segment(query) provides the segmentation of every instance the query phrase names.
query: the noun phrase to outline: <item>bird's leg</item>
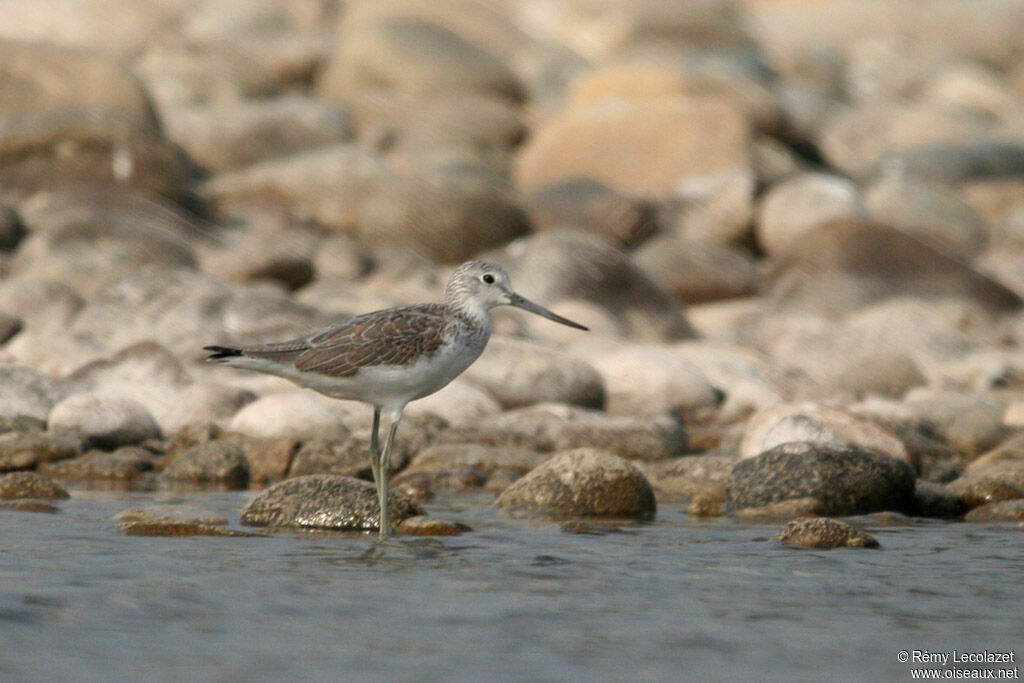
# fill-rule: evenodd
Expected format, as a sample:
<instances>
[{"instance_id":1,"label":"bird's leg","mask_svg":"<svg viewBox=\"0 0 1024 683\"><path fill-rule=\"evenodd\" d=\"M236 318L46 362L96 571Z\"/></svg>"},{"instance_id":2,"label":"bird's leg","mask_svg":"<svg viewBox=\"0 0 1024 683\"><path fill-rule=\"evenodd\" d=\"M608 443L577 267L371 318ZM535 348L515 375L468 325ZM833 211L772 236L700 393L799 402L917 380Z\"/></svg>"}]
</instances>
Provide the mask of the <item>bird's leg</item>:
<instances>
[{"instance_id":1,"label":"bird's leg","mask_svg":"<svg viewBox=\"0 0 1024 683\"><path fill-rule=\"evenodd\" d=\"M378 491L380 503L379 539L383 540L389 537L391 533L390 513L388 495L388 483L390 471L390 456L397 428L403 413L399 410L393 414L389 430L385 439L383 452L380 457L379 466L380 478L378 482Z\"/></svg>"},{"instance_id":2,"label":"bird's leg","mask_svg":"<svg viewBox=\"0 0 1024 683\"><path fill-rule=\"evenodd\" d=\"M379 496L380 488L380 460L379 437L380 413L380 408L375 406L374 409L373 424L371 433L369 449L371 457L371 470L374 481L377 486Z\"/></svg>"}]
</instances>

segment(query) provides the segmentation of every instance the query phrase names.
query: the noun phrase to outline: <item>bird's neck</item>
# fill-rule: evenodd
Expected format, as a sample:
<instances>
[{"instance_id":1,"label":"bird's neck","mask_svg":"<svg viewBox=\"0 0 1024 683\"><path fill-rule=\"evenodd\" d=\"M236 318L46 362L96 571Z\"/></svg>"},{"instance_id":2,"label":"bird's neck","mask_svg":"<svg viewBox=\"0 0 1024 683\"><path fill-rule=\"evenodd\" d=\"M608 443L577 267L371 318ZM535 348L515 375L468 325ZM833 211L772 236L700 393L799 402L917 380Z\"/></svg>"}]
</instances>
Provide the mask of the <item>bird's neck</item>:
<instances>
[{"instance_id":1,"label":"bird's neck","mask_svg":"<svg viewBox=\"0 0 1024 683\"><path fill-rule=\"evenodd\" d=\"M456 318L468 323L489 333L491 328L492 320L489 308L471 300L465 300L457 302L449 302L448 309L451 315Z\"/></svg>"}]
</instances>

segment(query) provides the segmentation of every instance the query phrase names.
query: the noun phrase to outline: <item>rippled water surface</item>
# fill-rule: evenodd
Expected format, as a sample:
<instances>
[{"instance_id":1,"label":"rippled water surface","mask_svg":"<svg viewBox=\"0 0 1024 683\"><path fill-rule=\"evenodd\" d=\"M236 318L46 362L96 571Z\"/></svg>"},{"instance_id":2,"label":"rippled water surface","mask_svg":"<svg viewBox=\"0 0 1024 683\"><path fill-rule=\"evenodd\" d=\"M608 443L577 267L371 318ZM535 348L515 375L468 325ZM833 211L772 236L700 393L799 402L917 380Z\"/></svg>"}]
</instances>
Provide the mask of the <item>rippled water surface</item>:
<instances>
[{"instance_id":1,"label":"rippled water surface","mask_svg":"<svg viewBox=\"0 0 1024 683\"><path fill-rule=\"evenodd\" d=\"M394 539L375 557L373 537L351 534L280 533L266 538L145 538L120 535L113 515L132 506L185 504L235 520L251 493L191 494L187 497L78 492L54 515L0 510L0 680L517 680L868 679L907 680L910 666L896 661L899 649L1015 649L1019 660L1024 651L1024 532L1012 526L922 523L911 526L866 526L882 542L883 550L788 550L769 540L779 525L743 525L727 520L693 522L680 507L663 507L656 522L602 534L569 533L556 526L500 518L481 500L458 499L426 507L435 516L467 522L478 530L460 537Z\"/></svg>"}]
</instances>

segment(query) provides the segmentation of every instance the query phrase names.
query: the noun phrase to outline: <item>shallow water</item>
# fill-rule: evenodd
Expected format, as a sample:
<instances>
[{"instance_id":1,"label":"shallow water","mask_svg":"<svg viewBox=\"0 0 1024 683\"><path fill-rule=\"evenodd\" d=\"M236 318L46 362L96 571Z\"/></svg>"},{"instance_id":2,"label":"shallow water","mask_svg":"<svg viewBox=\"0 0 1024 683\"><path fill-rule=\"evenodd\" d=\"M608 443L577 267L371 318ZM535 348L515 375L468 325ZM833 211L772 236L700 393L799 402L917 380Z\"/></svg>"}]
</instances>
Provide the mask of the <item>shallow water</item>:
<instances>
[{"instance_id":1,"label":"shallow water","mask_svg":"<svg viewBox=\"0 0 1024 683\"><path fill-rule=\"evenodd\" d=\"M767 678L777 680L908 680L911 665L897 662L898 650L1012 650L1024 657L1024 533L1015 527L936 523L867 528L882 542L882 550L788 550L769 540L781 526L693 521L680 507L664 506L655 522L602 534L567 533L558 526L500 518L480 499L458 498L426 507L435 516L467 522L478 530L460 537L395 539L375 558L373 537L358 534L278 533L266 538L151 538L120 535L113 515L130 507L180 504L236 519L251 493L135 494L76 491L55 515L0 510L0 680L281 680L679 680Z\"/></svg>"}]
</instances>

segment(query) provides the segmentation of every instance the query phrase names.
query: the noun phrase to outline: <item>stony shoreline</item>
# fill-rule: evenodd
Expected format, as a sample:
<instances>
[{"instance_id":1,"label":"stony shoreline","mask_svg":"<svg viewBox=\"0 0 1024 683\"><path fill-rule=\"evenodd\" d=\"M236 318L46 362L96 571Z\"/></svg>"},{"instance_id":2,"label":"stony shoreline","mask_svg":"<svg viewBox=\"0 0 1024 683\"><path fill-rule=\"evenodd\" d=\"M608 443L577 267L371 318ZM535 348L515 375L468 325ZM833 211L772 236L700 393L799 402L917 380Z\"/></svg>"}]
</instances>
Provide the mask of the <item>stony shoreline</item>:
<instances>
[{"instance_id":1,"label":"stony shoreline","mask_svg":"<svg viewBox=\"0 0 1024 683\"><path fill-rule=\"evenodd\" d=\"M456 524L419 516L433 495L493 494L501 512L558 521L653 518L659 501L688 501L690 514L771 522L890 513L1018 528L1024 513L1024 71L1016 58L1024 6L1000 0L975 13L968 3L798 2L707 0L691 3L510 0L491 4L449 0L78 3L12 0L0 21L0 498L1 510L57 511L68 486L105 486L129 490L262 489L239 519L255 525L369 529L376 523L367 503L369 409L297 390L283 381L204 365L202 345L281 339L347 316L403 303L437 300L449 272L463 259L481 257L503 264L521 293L591 328L585 335L510 311L496 311L496 334L483 358L443 392L409 405L395 455L395 514L416 534L462 532ZM149 514L121 522L126 533L235 533L207 520ZM783 543L871 546L870 540L825 521L785 530Z\"/></svg>"}]
</instances>

